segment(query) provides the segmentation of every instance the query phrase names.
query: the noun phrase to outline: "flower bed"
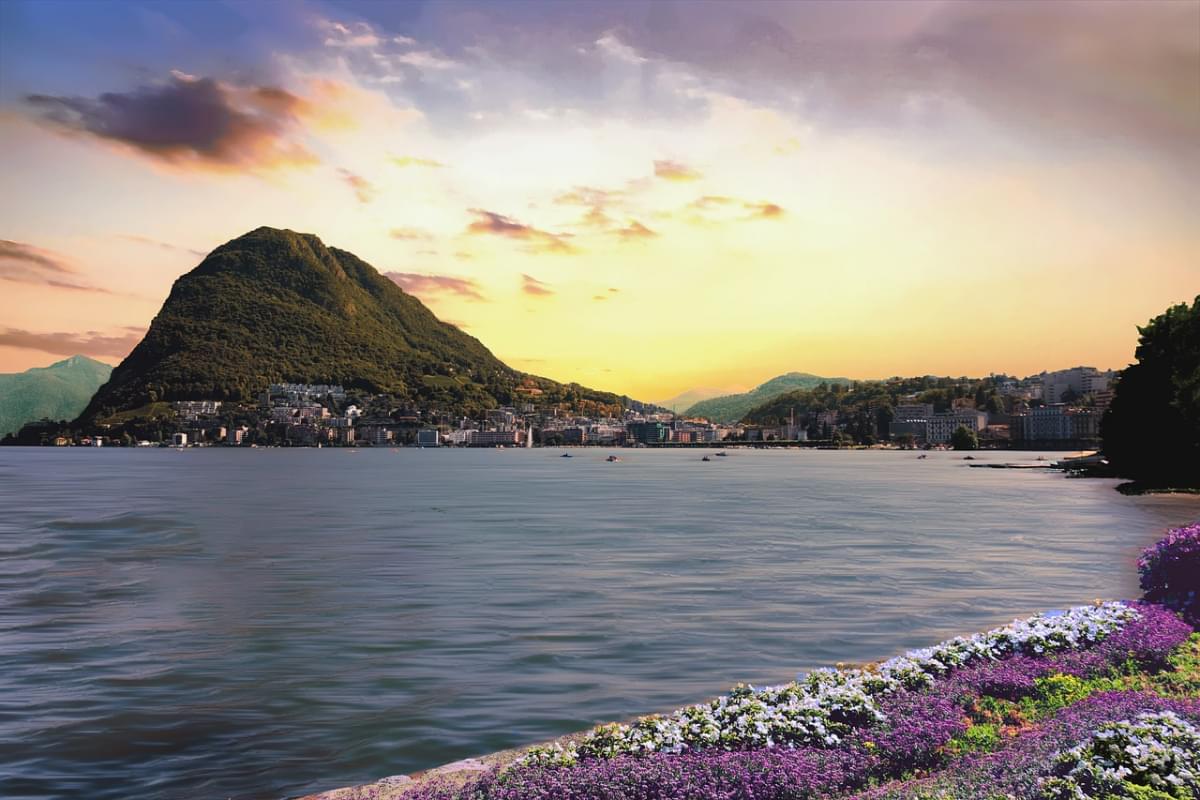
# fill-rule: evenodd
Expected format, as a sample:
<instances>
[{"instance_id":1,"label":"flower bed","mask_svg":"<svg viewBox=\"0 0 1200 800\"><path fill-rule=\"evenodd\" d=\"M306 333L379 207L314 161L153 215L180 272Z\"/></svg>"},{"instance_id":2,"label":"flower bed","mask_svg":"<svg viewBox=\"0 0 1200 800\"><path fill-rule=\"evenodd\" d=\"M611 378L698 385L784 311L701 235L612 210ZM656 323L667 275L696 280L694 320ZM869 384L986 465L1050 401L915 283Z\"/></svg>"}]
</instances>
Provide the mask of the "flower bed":
<instances>
[{"instance_id":1,"label":"flower bed","mask_svg":"<svg viewBox=\"0 0 1200 800\"><path fill-rule=\"evenodd\" d=\"M404 795L408 800L798 800L837 797L864 800L1200 800L1195 759L1200 757L1200 637L1176 611L1197 616L1196 582L1200 580L1200 528L1199 524L1174 530L1138 562L1148 599L1166 604L1109 602L1038 615L972 637L960 637L862 669L818 670L785 685L763 688L741 685L719 699L629 723L599 726L574 744L530 748L520 760L459 785L427 783Z\"/></svg>"},{"instance_id":2,"label":"flower bed","mask_svg":"<svg viewBox=\"0 0 1200 800\"><path fill-rule=\"evenodd\" d=\"M895 783L856 795L854 800L981 800L993 798L1020 798L1024 800L1045 800L1058 797L1055 779L1070 753L1079 752L1082 759L1087 757L1086 750L1078 750L1081 739L1112 725L1138 719L1141 715L1170 713L1192 725L1200 724L1200 702L1195 699L1171 699L1144 692L1102 692L1070 705L1012 740L1010 744L995 753L965 757L934 776ZM1128 795L1111 794L1093 796L1117 800ZM1077 800L1091 800L1092 794L1076 795ZM1165 800L1169 797L1146 795L1151 800Z\"/></svg>"},{"instance_id":3,"label":"flower bed","mask_svg":"<svg viewBox=\"0 0 1200 800\"><path fill-rule=\"evenodd\" d=\"M1174 712L1143 712L1134 719L1101 724L1084 743L1056 755L1053 776L1041 779L1040 788L1046 800L1086 800L1093 797L1135 796L1146 788L1172 797L1193 797L1200 789L1200 729Z\"/></svg>"},{"instance_id":4,"label":"flower bed","mask_svg":"<svg viewBox=\"0 0 1200 800\"><path fill-rule=\"evenodd\" d=\"M677 798L759 800L837 797L915 770L935 768L946 760L948 745L971 726L969 711L980 697L1022 698L1047 684L1047 675L1076 682L1120 668L1157 668L1191 633L1191 627L1158 606L1108 603L1038 616L972 637L956 639L863 670L819 670L792 684L758 690L743 686L709 704L688 707L668 717L649 717L627 725L601 725L575 747L534 748L531 755L504 770L494 771L462 787L427 785L407 796L414 800L590 800L673 800Z\"/></svg>"},{"instance_id":5,"label":"flower bed","mask_svg":"<svg viewBox=\"0 0 1200 800\"><path fill-rule=\"evenodd\" d=\"M666 717L649 717L628 725L612 724L598 727L573 750L560 748L531 748L524 763L545 766L569 766L577 761L656 752L674 753L711 747L730 749L801 745L835 747L856 729L886 722L879 699L901 691L913 691L931 687L935 681L967 665L992 662L1013 655L1035 657L1096 646L1142 616L1133 605L1112 602L1074 608L1062 613L1041 614L974 636L957 638L894 658L868 669L817 670L790 684L759 689L744 684L712 702L685 707Z\"/></svg>"}]
</instances>

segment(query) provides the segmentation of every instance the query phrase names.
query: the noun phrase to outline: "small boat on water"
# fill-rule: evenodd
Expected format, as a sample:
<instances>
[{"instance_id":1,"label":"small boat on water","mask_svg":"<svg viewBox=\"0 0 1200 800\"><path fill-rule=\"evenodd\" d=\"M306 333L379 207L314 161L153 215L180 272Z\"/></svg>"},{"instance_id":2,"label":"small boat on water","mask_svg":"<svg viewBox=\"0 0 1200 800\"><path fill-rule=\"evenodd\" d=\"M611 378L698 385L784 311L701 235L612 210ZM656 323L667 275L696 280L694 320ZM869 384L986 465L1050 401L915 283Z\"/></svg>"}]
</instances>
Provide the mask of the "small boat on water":
<instances>
[{"instance_id":1,"label":"small boat on water","mask_svg":"<svg viewBox=\"0 0 1200 800\"><path fill-rule=\"evenodd\" d=\"M560 457L563 458L573 458L572 454L563 452Z\"/></svg>"},{"instance_id":2,"label":"small boat on water","mask_svg":"<svg viewBox=\"0 0 1200 800\"><path fill-rule=\"evenodd\" d=\"M701 460L705 462L709 462L712 460L706 455L704 456L703 456Z\"/></svg>"},{"instance_id":3,"label":"small boat on water","mask_svg":"<svg viewBox=\"0 0 1200 800\"><path fill-rule=\"evenodd\" d=\"M606 459L607 462L617 462L621 460L618 456L614 455L609 455Z\"/></svg>"},{"instance_id":4,"label":"small boat on water","mask_svg":"<svg viewBox=\"0 0 1200 800\"><path fill-rule=\"evenodd\" d=\"M720 457L727 457L727 453L723 451L721 451L716 453L715 452L715 456Z\"/></svg>"},{"instance_id":5,"label":"small boat on water","mask_svg":"<svg viewBox=\"0 0 1200 800\"><path fill-rule=\"evenodd\" d=\"M917 460L925 459L927 458L927 454L921 454L917 456Z\"/></svg>"}]
</instances>

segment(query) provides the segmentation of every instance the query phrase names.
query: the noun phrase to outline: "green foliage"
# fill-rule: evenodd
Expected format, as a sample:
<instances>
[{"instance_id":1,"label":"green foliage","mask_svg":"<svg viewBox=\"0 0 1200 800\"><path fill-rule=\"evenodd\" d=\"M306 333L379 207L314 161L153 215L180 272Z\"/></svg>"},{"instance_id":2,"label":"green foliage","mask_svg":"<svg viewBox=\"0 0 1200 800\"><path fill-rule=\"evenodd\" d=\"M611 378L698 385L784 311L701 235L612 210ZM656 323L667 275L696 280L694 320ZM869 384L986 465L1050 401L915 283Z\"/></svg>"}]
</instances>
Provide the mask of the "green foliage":
<instances>
[{"instance_id":1,"label":"green foliage","mask_svg":"<svg viewBox=\"0 0 1200 800\"><path fill-rule=\"evenodd\" d=\"M1200 486L1200 295L1190 305L1180 304L1172 307L1139 329L1139 342L1136 352L1137 362L1124 370L1116 386L1112 403L1102 422L1103 451L1118 474L1146 484L1164 486Z\"/></svg>"},{"instance_id":2,"label":"green foliage","mask_svg":"<svg viewBox=\"0 0 1200 800\"><path fill-rule=\"evenodd\" d=\"M966 451L977 450L979 446L978 439L975 433L965 426L960 425L956 428L951 437L951 443L954 450Z\"/></svg>"},{"instance_id":3,"label":"green foliage","mask_svg":"<svg viewBox=\"0 0 1200 800\"><path fill-rule=\"evenodd\" d=\"M991 752L999 746L1001 739L998 726L994 724L973 724L967 730L953 738L947 747L949 754L958 755L973 752Z\"/></svg>"},{"instance_id":4,"label":"green foliage","mask_svg":"<svg viewBox=\"0 0 1200 800\"><path fill-rule=\"evenodd\" d=\"M42 368L36 368L14 374L0 374L0 437L17 431L27 423L46 418L54 420L75 418L85 407L99 386L108 379L113 367L84 356L77 355Z\"/></svg>"},{"instance_id":5,"label":"green foliage","mask_svg":"<svg viewBox=\"0 0 1200 800\"><path fill-rule=\"evenodd\" d=\"M253 401L273 382L335 383L367 393L393 395L398 403L456 414L475 414L497 405L521 403L589 405L597 409L618 410L627 399L527 375L507 367L476 339L439 320L421 303L353 254L325 246L316 236L261 227L212 251L196 269L178 279L145 337L96 394L80 419L91 423L150 403L187 399Z\"/></svg>"},{"instance_id":6,"label":"green foliage","mask_svg":"<svg viewBox=\"0 0 1200 800\"><path fill-rule=\"evenodd\" d=\"M696 417L703 417L715 422L729 423L738 421L754 408L786 393L799 389L811 389L823 383L849 384L850 380L843 378L825 378L807 373L791 372L776 377L745 393L711 398L694 404L684 412L683 416Z\"/></svg>"},{"instance_id":7,"label":"green foliage","mask_svg":"<svg viewBox=\"0 0 1200 800\"><path fill-rule=\"evenodd\" d=\"M1061 674L1053 674L1036 680L1034 694L1021 700L1022 714L1032 719L1042 719L1080 700L1101 689L1101 681L1090 681L1069 675Z\"/></svg>"}]
</instances>

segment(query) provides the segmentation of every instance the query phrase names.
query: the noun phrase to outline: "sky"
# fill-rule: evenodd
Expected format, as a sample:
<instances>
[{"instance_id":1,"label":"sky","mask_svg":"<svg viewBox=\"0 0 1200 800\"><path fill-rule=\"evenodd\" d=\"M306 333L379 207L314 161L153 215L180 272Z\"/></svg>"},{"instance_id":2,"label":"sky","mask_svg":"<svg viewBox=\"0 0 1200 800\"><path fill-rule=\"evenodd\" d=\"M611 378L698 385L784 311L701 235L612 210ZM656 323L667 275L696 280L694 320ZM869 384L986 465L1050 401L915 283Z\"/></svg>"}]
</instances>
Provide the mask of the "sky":
<instances>
[{"instance_id":1,"label":"sky","mask_svg":"<svg viewBox=\"0 0 1200 800\"><path fill-rule=\"evenodd\" d=\"M0 371L18 371L80 353L116 364L139 340L176 280L222 242L265 224L305 232L359 255L517 369L656 401L695 387L738 391L790 370L845 376L1028 374L1080 364L1118 368L1132 361L1138 324L1200 291L1200 2L559 2L71 2L0 1Z\"/></svg>"}]
</instances>

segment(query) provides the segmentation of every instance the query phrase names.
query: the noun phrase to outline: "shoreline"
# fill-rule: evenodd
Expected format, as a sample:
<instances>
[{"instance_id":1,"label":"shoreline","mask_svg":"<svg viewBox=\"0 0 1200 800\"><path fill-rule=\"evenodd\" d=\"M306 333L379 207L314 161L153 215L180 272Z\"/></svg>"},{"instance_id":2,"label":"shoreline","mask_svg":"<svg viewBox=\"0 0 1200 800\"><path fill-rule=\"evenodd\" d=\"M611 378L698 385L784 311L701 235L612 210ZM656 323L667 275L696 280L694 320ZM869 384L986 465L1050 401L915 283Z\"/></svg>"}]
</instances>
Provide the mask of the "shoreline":
<instances>
[{"instance_id":1,"label":"shoreline","mask_svg":"<svg viewBox=\"0 0 1200 800\"><path fill-rule=\"evenodd\" d=\"M602 728L612 727L614 723L604 723L591 728L544 741L511 748L484 755L464 758L425 770L390 776L366 783L326 790L301 796L294 800L400 800L424 788L459 789L489 771L502 770L514 764L526 753L549 748L572 751L593 732ZM906 661L940 649L959 646L952 643L988 637L1002 630L1011 630L1037 619L1050 620L1057 617L1068 616L1089 608L1096 612L1112 606L1143 609L1160 607L1143 605L1143 601L1128 600L1103 602L1097 599L1089 606L1079 606L1064 610L1047 610L982 633L970 634L887 659L861 664L837 663L836 672L842 674L856 673L866 676L880 676L896 669L896 661ZM1080 654L1103 645L1103 638L1088 645L1073 645L1065 648L1060 652ZM631 725L640 719L661 719L664 715L652 714L621 721L620 726ZM1019 647L1008 654L992 656L998 664L1023 652ZM1185 629L1200 632L1200 628L1181 623ZM792 685L803 684L805 676L801 675ZM965 667L951 666L950 675ZM719 697L704 702L715 704ZM819 668L808 675L826 671ZM1194 634L1191 640L1200 645ZM769 686L761 689L771 691Z\"/></svg>"}]
</instances>

